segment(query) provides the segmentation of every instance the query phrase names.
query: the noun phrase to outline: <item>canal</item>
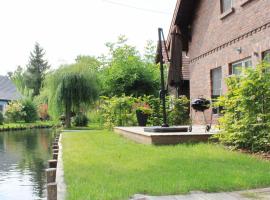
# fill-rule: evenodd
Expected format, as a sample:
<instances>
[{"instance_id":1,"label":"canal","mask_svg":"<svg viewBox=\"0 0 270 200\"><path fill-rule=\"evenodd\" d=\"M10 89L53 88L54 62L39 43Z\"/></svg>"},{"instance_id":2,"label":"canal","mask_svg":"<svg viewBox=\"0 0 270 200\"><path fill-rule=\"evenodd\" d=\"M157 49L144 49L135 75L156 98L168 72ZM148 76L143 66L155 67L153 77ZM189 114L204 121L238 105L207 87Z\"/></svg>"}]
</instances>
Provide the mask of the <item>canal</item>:
<instances>
[{"instance_id":1,"label":"canal","mask_svg":"<svg viewBox=\"0 0 270 200\"><path fill-rule=\"evenodd\" d=\"M46 186L45 188L46 180L45 170L47 167L47 160L51 158L51 151L50 147L53 139L53 131L50 129L32 129L34 130L29 130L10 132L0 132L0 200L40 200L46 199Z\"/></svg>"}]
</instances>

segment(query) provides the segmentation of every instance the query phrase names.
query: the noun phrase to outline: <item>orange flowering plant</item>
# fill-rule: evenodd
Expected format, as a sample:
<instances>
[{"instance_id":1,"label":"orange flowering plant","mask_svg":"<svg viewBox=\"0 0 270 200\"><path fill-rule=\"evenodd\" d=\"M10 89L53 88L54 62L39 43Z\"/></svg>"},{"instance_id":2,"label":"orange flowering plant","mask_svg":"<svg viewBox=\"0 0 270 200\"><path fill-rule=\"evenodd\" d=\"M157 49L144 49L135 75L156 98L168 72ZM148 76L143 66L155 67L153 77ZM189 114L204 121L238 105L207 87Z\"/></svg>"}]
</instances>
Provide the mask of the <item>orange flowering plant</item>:
<instances>
[{"instance_id":1,"label":"orange flowering plant","mask_svg":"<svg viewBox=\"0 0 270 200\"><path fill-rule=\"evenodd\" d=\"M149 104L148 104L144 102L138 102L140 103L135 103L134 106L137 113L137 111L139 112L143 112L141 113L146 114L148 115L152 114L153 111L152 110Z\"/></svg>"}]
</instances>

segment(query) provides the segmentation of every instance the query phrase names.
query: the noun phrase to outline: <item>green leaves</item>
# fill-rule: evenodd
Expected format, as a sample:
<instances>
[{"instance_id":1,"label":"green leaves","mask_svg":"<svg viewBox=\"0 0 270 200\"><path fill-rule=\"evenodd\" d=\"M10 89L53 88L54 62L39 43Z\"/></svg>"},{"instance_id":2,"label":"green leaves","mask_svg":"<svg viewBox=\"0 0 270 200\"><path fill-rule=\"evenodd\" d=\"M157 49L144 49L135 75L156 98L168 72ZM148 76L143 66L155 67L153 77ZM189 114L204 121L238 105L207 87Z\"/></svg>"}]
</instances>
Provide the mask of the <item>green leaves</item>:
<instances>
[{"instance_id":1,"label":"green leaves","mask_svg":"<svg viewBox=\"0 0 270 200\"><path fill-rule=\"evenodd\" d=\"M49 113L55 120L64 112L69 114L71 111L78 112L82 110L85 111L86 108L98 98L99 90L99 80L97 76L98 71L99 67L99 62L94 57L82 56L78 56L75 64L68 65L62 66L57 70L50 73L46 77L45 83L41 94L45 93L48 97Z\"/></svg>"},{"instance_id":2,"label":"green leaves","mask_svg":"<svg viewBox=\"0 0 270 200\"><path fill-rule=\"evenodd\" d=\"M270 139L270 81L269 64L263 63L254 68L246 69L243 74L239 76L233 76L227 79L228 93L224 96L219 98L218 105L224 107L224 115L220 119L220 125L224 133L218 136L225 143L234 145L239 148L246 148L255 151L269 151L270 147L269 143Z\"/></svg>"},{"instance_id":3,"label":"green leaves","mask_svg":"<svg viewBox=\"0 0 270 200\"><path fill-rule=\"evenodd\" d=\"M135 47L126 44L127 39L123 36L121 36L116 43L108 43L107 46L109 49L109 53L106 57L103 66L105 66L102 72L102 95L113 96L130 95L138 96L149 95L153 94L157 95L157 91L159 90L159 70L156 66L153 61L154 52L150 50L152 49L151 44L148 44L146 55L143 58L136 49Z\"/></svg>"},{"instance_id":4,"label":"green leaves","mask_svg":"<svg viewBox=\"0 0 270 200\"><path fill-rule=\"evenodd\" d=\"M160 99L153 96L152 95L139 97L127 96L123 95L120 97L115 96L110 98L108 97L101 97L99 112L102 117L103 122L105 127L111 129L115 126L131 126L138 125L136 118L136 110L140 110L149 115L148 125L155 126L160 126L162 123L162 112ZM184 96L179 98L167 97L168 116L168 120L171 125L185 125L189 124L189 100Z\"/></svg>"}]
</instances>

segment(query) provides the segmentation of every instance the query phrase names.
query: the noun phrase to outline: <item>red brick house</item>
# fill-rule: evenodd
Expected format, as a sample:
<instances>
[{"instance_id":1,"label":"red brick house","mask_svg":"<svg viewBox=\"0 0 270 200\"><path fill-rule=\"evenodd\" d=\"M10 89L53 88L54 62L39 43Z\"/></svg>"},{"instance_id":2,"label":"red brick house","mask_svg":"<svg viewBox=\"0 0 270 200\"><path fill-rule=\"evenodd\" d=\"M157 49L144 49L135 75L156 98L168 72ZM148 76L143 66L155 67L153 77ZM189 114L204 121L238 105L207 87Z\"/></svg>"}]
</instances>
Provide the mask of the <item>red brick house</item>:
<instances>
[{"instance_id":1,"label":"red brick house","mask_svg":"<svg viewBox=\"0 0 270 200\"><path fill-rule=\"evenodd\" d=\"M189 81L190 98L193 99L201 96L213 100L226 92L226 88L225 79L231 75L240 73L239 68L252 67L262 60L267 54L270 55L270 0L178 0L176 6L171 24L169 33L166 44L168 49L170 49L172 35L176 26L180 30L182 45L181 45L183 58L181 68L181 78L185 74L183 81ZM182 85L183 88L179 91L186 91L188 86ZM207 116L210 120L211 111L208 109ZM202 118L198 117L197 123L202 123ZM214 110L217 114L219 110Z\"/></svg>"}]
</instances>

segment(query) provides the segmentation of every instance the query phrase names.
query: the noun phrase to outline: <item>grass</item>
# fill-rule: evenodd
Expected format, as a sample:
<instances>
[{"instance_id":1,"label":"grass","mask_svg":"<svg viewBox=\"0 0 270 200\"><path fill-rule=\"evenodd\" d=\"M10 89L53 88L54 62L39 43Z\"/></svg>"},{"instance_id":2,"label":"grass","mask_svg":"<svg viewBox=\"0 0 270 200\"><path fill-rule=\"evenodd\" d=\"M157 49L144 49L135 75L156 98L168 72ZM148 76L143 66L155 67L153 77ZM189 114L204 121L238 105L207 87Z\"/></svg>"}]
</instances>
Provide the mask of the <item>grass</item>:
<instances>
[{"instance_id":1,"label":"grass","mask_svg":"<svg viewBox=\"0 0 270 200\"><path fill-rule=\"evenodd\" d=\"M10 129L14 128L23 127L27 128L39 126L52 126L56 124L55 122L51 121L35 121L37 122L29 123L22 122L10 123L5 123L2 125L0 125L0 129L3 128L1 129L6 128L12 128Z\"/></svg>"},{"instance_id":2,"label":"grass","mask_svg":"<svg viewBox=\"0 0 270 200\"><path fill-rule=\"evenodd\" d=\"M73 126L69 128L65 128L65 130L102 130L103 128L97 123L91 123L86 127L77 127Z\"/></svg>"},{"instance_id":3,"label":"grass","mask_svg":"<svg viewBox=\"0 0 270 200\"><path fill-rule=\"evenodd\" d=\"M153 195L178 194L196 190L208 192L228 191L270 186L270 162L236 152L231 152L220 146L212 144L185 144L173 146L150 146L135 143L119 136L108 131L92 131L64 133L63 138L63 155L65 175L65 180L67 184L68 196L68 200L126 200L131 196L137 193L141 193Z\"/></svg>"}]
</instances>

